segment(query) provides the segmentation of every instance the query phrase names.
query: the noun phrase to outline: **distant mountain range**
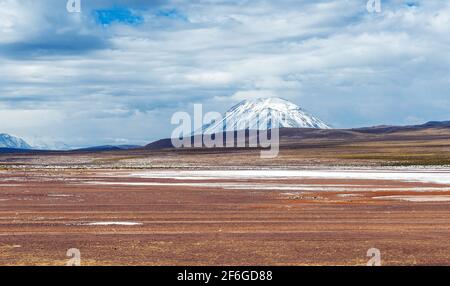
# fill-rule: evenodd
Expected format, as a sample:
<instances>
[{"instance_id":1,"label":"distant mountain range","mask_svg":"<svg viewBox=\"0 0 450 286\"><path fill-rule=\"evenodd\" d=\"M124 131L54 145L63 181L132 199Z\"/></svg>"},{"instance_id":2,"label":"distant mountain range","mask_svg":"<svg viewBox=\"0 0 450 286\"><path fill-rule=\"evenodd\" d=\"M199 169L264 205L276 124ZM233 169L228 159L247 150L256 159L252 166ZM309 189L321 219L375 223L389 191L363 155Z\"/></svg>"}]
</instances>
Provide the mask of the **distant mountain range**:
<instances>
[{"instance_id":1,"label":"distant mountain range","mask_svg":"<svg viewBox=\"0 0 450 286\"><path fill-rule=\"evenodd\" d=\"M295 148L301 146L308 145L319 147L322 145L368 141L366 142L386 141L419 140L417 141L438 140L450 141L450 121L437 122L436 120L422 125L400 126L380 126L350 129L325 129L303 128L279 128L280 148ZM150 143L144 148L153 150L168 149L173 148L171 138L166 138ZM224 141L226 140L226 136L232 132L223 132ZM250 132L246 132L245 141L249 140ZM194 136L191 136L191 142L194 142Z\"/></svg>"},{"instance_id":2,"label":"distant mountain range","mask_svg":"<svg viewBox=\"0 0 450 286\"><path fill-rule=\"evenodd\" d=\"M401 126L379 126L349 129L326 129L304 128L280 128L280 148L295 148L308 145L316 147L325 146L332 144L359 142L402 141L409 140L421 141L436 140L441 140L450 142L450 121L433 121L421 125ZM160 150L173 148L171 138L156 140L144 147L132 145L121 145L117 146L111 145L97 146L74 150L69 152L92 152L115 151L135 149ZM23 142L18 145L26 148L5 147L5 138L8 138L8 146L12 146L10 142L22 142L16 140L9 141L10 137L2 135L1 138L4 145L0 145L0 153L37 152L41 153L46 151L31 149L29 145ZM250 133L246 132L245 141L249 140ZM224 132L225 139L230 132ZM192 135L191 142L195 138ZM68 151L58 151L62 153Z\"/></svg>"},{"instance_id":3,"label":"distant mountain range","mask_svg":"<svg viewBox=\"0 0 450 286\"><path fill-rule=\"evenodd\" d=\"M277 98L269 98L243 101L229 110L222 121L203 126L199 133L189 136L192 143L195 137L204 134L214 134L223 133L223 140L235 130L246 130L245 140L248 141L255 134L249 130L260 130L271 129L279 127L280 133L280 147L294 147L304 144L315 144L329 142L375 141L384 140L420 140L437 139L450 140L450 121L433 121L422 125L400 126L379 126L350 129L331 129L329 125L306 112L298 106L288 101ZM71 150L71 152L93 152L126 150L143 148L154 150L173 148L171 139L167 138L153 142L144 147L135 145L105 145ZM39 148L33 147L22 139L6 134L0 134L0 153L23 152L36 152ZM261 117L261 113L267 116ZM272 124L278 122L277 126Z\"/></svg>"},{"instance_id":4,"label":"distant mountain range","mask_svg":"<svg viewBox=\"0 0 450 286\"><path fill-rule=\"evenodd\" d=\"M3 153L31 152L42 151L104 151L125 150L137 148L142 147L137 145L105 145L74 149L65 144L61 142L49 143L45 143L42 141L35 141L33 145L29 144L24 140L20 138L7 134L0 134L0 152Z\"/></svg>"},{"instance_id":5,"label":"distant mountain range","mask_svg":"<svg viewBox=\"0 0 450 286\"><path fill-rule=\"evenodd\" d=\"M32 149L32 147L26 142L22 139L8 134L0 134L0 148L5 148L24 149Z\"/></svg>"},{"instance_id":6,"label":"distant mountain range","mask_svg":"<svg viewBox=\"0 0 450 286\"><path fill-rule=\"evenodd\" d=\"M45 140L38 138L34 138L26 141L32 146L32 149L39 150L68 150L73 149L68 145L64 143L65 142L50 140Z\"/></svg>"},{"instance_id":7,"label":"distant mountain range","mask_svg":"<svg viewBox=\"0 0 450 286\"><path fill-rule=\"evenodd\" d=\"M293 146L301 143L313 141L348 140L381 140L403 135L411 136L415 136L419 139L428 138L425 136L442 136L450 138L450 122L429 122L423 125L403 126L379 126L363 128L349 129L333 129L327 124L306 112L298 106L286 100L278 98L268 98L264 99L246 100L231 108L225 115L223 120L212 124L204 125L201 130L194 132L190 137L191 142L194 142L194 138L204 135L211 134L218 134L222 133L225 143L227 135L231 135L238 130L247 130L245 140L249 142L250 130L261 130L279 128L280 132L280 144L283 146ZM147 145L146 148L151 149L158 149L173 148L171 138L157 140ZM274 126L275 121L278 125Z\"/></svg>"},{"instance_id":8,"label":"distant mountain range","mask_svg":"<svg viewBox=\"0 0 450 286\"><path fill-rule=\"evenodd\" d=\"M142 147L143 146L135 145L104 145L100 146L96 146L71 150L74 151L85 151L89 152L96 151L108 151L123 150L127 150L134 149Z\"/></svg>"}]
</instances>

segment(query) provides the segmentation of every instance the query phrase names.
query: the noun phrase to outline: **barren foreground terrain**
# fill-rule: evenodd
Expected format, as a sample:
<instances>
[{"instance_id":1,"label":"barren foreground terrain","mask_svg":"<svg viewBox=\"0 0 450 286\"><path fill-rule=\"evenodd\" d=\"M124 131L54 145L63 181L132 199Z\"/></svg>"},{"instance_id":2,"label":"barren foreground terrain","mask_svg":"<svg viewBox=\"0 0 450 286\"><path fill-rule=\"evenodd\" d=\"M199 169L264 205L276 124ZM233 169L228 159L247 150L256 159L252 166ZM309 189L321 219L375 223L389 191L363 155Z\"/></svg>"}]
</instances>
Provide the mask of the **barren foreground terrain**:
<instances>
[{"instance_id":1,"label":"barren foreground terrain","mask_svg":"<svg viewBox=\"0 0 450 286\"><path fill-rule=\"evenodd\" d=\"M81 265L365 265L369 259L366 255L368 248L379 248L383 265L450 265L450 171L445 168L434 169L373 167L369 168L268 168L245 169L241 168L177 168L99 168L83 167L83 159L72 157L78 166L58 166L54 161L68 159L48 156L11 157L3 156L4 167L0 172L0 265L64 265L69 260L65 253L70 247L81 250Z\"/></svg>"},{"instance_id":2,"label":"barren foreground terrain","mask_svg":"<svg viewBox=\"0 0 450 286\"><path fill-rule=\"evenodd\" d=\"M279 157L269 160L259 158L259 149L200 150L146 149L104 152L49 152L0 154L0 265L65 265L68 260L65 252L72 247L81 250L81 265L365 265L369 259L366 252L371 248L380 249L382 265L450 265L450 150L448 129L427 130L427 134L372 134L367 138L358 133L355 139L339 139L346 134L337 133L337 139L297 139L306 131L283 137Z\"/></svg>"}]
</instances>

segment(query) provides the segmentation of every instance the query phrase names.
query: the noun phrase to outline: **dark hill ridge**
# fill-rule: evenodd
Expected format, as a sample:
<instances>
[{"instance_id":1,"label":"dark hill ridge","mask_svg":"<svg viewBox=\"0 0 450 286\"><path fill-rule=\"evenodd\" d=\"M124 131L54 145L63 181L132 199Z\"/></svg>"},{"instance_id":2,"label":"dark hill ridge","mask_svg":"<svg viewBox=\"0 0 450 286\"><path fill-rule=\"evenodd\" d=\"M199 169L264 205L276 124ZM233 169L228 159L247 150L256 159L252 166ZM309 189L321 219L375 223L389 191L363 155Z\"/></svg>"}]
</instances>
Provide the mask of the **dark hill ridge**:
<instances>
[{"instance_id":1,"label":"dark hill ridge","mask_svg":"<svg viewBox=\"0 0 450 286\"><path fill-rule=\"evenodd\" d=\"M72 150L73 151L84 151L88 152L101 151L108 151L125 150L136 149L141 147L142 146L134 145L103 145L101 146L95 146L91 147L83 148Z\"/></svg>"},{"instance_id":2,"label":"dark hill ridge","mask_svg":"<svg viewBox=\"0 0 450 286\"><path fill-rule=\"evenodd\" d=\"M0 154L18 153L23 153L36 154L44 153L47 151L41 150L26 149L12 148L8 148L0 147Z\"/></svg>"},{"instance_id":3,"label":"dark hill ridge","mask_svg":"<svg viewBox=\"0 0 450 286\"><path fill-rule=\"evenodd\" d=\"M435 121L431 121L422 125L400 126L379 126L362 128L354 129L352 130L356 130L359 132L379 134L384 133L388 133L409 131L413 131L422 130L430 128L437 128L435 129L445 128L449 129L450 127L450 121L441 121L443 122Z\"/></svg>"},{"instance_id":4,"label":"dark hill ridge","mask_svg":"<svg viewBox=\"0 0 450 286\"><path fill-rule=\"evenodd\" d=\"M349 129L322 129L300 128L280 128L280 143L281 147L294 147L297 145L320 143L346 143L366 141L391 141L410 140L432 140L441 139L450 140L450 121L437 122L436 120L422 125L400 126L380 126ZM173 148L170 137L150 143L144 148L152 150L168 149ZM248 141L248 130L246 136L246 141ZM224 133L224 138L226 138L227 133ZM194 137L190 137L192 143Z\"/></svg>"}]
</instances>

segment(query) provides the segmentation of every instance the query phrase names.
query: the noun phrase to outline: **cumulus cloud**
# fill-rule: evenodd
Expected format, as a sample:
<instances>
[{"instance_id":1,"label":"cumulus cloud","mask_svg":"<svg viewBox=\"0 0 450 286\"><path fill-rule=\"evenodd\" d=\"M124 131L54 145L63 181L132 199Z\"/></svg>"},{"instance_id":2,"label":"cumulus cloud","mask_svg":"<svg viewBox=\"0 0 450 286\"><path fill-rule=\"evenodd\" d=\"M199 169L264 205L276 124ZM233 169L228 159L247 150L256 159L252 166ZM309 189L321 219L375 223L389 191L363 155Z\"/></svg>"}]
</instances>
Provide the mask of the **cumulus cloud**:
<instances>
[{"instance_id":1,"label":"cumulus cloud","mask_svg":"<svg viewBox=\"0 0 450 286\"><path fill-rule=\"evenodd\" d=\"M408 124L420 121L448 119L450 98L447 93L450 88L450 5L447 1L431 0L424 1L382 0L382 13L368 14L365 1L351 0L212 1L208 0L184 1L146 1L82 0L82 14L68 14L63 0L0 0L0 131L26 136L39 136L53 138L78 146L118 142L141 143L171 135L170 116L177 110L189 111L193 103L205 102L207 109L223 112L237 101L257 97L278 96L291 100L336 127L350 127L383 124Z\"/></svg>"}]
</instances>

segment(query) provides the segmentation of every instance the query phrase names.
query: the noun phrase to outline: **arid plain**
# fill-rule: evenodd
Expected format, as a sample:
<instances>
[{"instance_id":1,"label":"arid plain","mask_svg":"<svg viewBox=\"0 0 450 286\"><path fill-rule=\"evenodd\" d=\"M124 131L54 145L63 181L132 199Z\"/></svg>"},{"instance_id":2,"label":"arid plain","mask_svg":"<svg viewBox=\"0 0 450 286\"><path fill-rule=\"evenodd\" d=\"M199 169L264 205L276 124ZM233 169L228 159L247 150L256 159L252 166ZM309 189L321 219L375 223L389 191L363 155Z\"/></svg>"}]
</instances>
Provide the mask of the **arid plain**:
<instances>
[{"instance_id":1,"label":"arid plain","mask_svg":"<svg viewBox=\"0 0 450 286\"><path fill-rule=\"evenodd\" d=\"M284 137L279 157L272 159L260 159L259 150L247 149L156 150L148 149L102 152L61 152L0 154L0 265L65 265L68 260L66 252L70 247L81 250L81 265L365 265L369 259L366 251L372 247L381 250L382 265L450 265L450 167L450 142L441 129L435 136L406 136L349 140L326 140L307 139L293 145Z\"/></svg>"}]
</instances>

